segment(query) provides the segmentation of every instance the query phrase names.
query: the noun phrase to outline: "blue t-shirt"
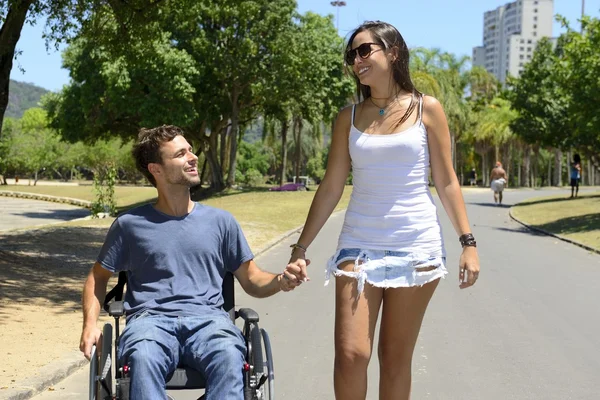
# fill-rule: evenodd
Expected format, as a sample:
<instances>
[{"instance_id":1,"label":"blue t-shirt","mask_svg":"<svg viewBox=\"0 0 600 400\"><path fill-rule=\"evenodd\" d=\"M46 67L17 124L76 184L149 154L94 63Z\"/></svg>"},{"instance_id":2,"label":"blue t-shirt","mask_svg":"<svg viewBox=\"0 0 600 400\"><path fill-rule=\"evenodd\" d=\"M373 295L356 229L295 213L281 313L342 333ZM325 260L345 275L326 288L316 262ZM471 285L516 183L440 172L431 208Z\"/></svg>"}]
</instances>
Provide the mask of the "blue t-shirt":
<instances>
[{"instance_id":1,"label":"blue t-shirt","mask_svg":"<svg viewBox=\"0 0 600 400\"><path fill-rule=\"evenodd\" d=\"M162 213L149 204L131 210L117 218L111 226L97 260L106 269L112 272L127 271L128 279L124 305L128 317L140 312L147 311L169 316L190 316L214 312L223 313L222 283L226 271L233 272L242 264L254 258L239 225L229 212L196 203L190 213L181 217L174 217Z\"/></svg>"},{"instance_id":2,"label":"blue t-shirt","mask_svg":"<svg viewBox=\"0 0 600 400\"><path fill-rule=\"evenodd\" d=\"M580 171L576 168L575 164L572 163L570 167L570 175L571 179L580 179Z\"/></svg>"}]
</instances>

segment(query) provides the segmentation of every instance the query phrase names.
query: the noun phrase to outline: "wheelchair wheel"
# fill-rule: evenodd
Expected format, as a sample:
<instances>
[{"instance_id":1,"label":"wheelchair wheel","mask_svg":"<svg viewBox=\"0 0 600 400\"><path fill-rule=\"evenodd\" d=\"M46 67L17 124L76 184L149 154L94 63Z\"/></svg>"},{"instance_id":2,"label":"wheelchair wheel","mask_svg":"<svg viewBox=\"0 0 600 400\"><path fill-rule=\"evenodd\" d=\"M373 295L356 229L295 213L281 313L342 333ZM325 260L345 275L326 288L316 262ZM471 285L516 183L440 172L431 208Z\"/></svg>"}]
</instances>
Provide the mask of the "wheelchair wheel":
<instances>
[{"instance_id":1,"label":"wheelchair wheel","mask_svg":"<svg viewBox=\"0 0 600 400\"><path fill-rule=\"evenodd\" d=\"M271 345L269 337L267 333L263 328L261 331L263 341L264 361L265 371L267 375L267 380L264 385L266 391L264 399L269 400L274 400L274 374L273 361L271 349Z\"/></svg>"},{"instance_id":2,"label":"wheelchair wheel","mask_svg":"<svg viewBox=\"0 0 600 400\"><path fill-rule=\"evenodd\" d=\"M112 354L113 338L112 324L106 323L103 328L101 354L98 375L100 379L98 382L98 399L107 400L112 400L112 368L113 356Z\"/></svg>"},{"instance_id":3,"label":"wheelchair wheel","mask_svg":"<svg viewBox=\"0 0 600 400\"><path fill-rule=\"evenodd\" d=\"M263 329L259 329L257 323L250 326L249 338L250 336L249 347L249 363L254 367L253 372L253 381L256 385L253 398L255 400L274 400L274 381L273 364L271 352L271 346L269 338L267 334Z\"/></svg>"},{"instance_id":4,"label":"wheelchair wheel","mask_svg":"<svg viewBox=\"0 0 600 400\"><path fill-rule=\"evenodd\" d=\"M91 351L90 361L89 384L89 400L96 400L96 396L98 392L98 383L97 379L98 373L98 366L99 362L97 349L94 344Z\"/></svg>"}]
</instances>

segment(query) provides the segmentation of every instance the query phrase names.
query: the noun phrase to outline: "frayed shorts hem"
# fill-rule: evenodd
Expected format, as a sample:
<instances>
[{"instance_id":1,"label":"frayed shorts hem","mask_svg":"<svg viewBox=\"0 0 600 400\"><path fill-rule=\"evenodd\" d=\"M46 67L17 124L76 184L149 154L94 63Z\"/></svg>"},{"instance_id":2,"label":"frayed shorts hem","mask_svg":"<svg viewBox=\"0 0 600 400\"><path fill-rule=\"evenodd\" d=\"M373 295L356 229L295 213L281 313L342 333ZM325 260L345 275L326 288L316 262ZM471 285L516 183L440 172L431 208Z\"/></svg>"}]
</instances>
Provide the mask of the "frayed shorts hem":
<instances>
[{"instance_id":1,"label":"frayed shorts hem","mask_svg":"<svg viewBox=\"0 0 600 400\"><path fill-rule=\"evenodd\" d=\"M332 273L335 277L344 276L358 280L358 294L362 293L365 283L381 288L396 288L422 286L438 279L443 278L448 274L445 256L431 256L423 253L380 250L348 249L340 249L329 259L325 273L325 285L328 285ZM354 261L354 271L339 270L338 266L345 261Z\"/></svg>"}]
</instances>

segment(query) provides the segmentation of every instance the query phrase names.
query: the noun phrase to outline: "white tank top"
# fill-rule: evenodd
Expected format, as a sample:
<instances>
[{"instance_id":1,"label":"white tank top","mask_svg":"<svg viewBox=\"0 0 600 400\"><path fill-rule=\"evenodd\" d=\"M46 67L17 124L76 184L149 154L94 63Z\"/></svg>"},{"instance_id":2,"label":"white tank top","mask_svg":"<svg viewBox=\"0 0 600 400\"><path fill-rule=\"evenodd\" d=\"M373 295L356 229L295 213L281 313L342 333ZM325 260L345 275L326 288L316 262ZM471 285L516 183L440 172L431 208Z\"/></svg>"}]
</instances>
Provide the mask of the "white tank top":
<instances>
[{"instance_id":1,"label":"white tank top","mask_svg":"<svg viewBox=\"0 0 600 400\"><path fill-rule=\"evenodd\" d=\"M430 160L426 129L422 121L422 97L420 97L417 122L409 128L397 133L380 135L361 132L354 125L355 106L353 107L351 128L349 134L349 150L352 162L353 190L338 243L338 249L349 248L415 252L441 257L445 256L445 252L441 229L435 205L428 187Z\"/></svg>"}]
</instances>

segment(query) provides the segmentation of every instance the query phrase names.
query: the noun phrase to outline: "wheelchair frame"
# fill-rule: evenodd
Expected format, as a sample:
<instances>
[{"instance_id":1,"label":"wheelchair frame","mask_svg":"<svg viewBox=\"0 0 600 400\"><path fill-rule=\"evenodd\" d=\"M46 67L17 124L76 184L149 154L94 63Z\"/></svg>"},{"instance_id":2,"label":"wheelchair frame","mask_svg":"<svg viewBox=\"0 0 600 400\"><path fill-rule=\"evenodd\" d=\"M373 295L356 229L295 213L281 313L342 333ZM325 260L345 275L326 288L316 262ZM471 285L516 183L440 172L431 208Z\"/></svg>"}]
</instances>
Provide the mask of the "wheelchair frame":
<instances>
[{"instance_id":1,"label":"wheelchair frame","mask_svg":"<svg viewBox=\"0 0 600 400\"><path fill-rule=\"evenodd\" d=\"M103 307L106 312L114 318L114 361L113 357L113 327L111 323L106 323L103 327L100 352L94 345L91 353L89 383L89 400L129 400L129 366L119 364L118 343L120 335L119 319L125 315L123 297L124 288L127 282L126 272L120 272L117 285L105 296ZM267 331L258 327L259 316L253 309L243 308L236 312L234 304L234 279L232 273L225 273L222 289L224 301L224 308L229 314L234 322L239 317L245 322L242 331L246 343L247 351L243 374L244 384L244 400L274 400L274 374L270 340ZM166 384L167 390L205 389L205 383L204 378L200 372L180 364ZM113 385L113 368L115 385ZM199 399L204 399L204 395Z\"/></svg>"}]
</instances>

